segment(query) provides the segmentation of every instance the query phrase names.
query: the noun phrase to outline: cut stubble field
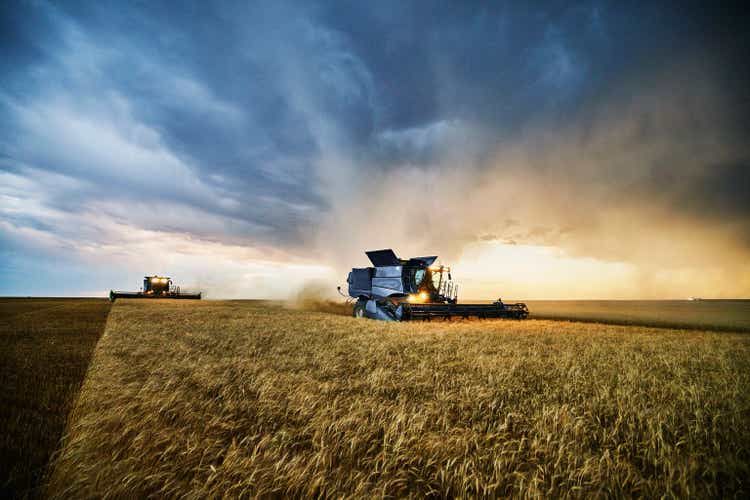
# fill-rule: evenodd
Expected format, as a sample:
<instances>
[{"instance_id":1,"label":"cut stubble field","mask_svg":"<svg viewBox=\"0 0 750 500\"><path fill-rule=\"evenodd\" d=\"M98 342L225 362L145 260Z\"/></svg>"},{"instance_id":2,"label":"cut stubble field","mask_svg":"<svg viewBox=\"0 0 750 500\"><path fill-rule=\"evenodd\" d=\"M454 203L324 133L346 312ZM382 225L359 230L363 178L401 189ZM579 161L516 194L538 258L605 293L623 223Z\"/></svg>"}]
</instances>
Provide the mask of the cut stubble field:
<instances>
[{"instance_id":1,"label":"cut stubble field","mask_svg":"<svg viewBox=\"0 0 750 500\"><path fill-rule=\"evenodd\" d=\"M750 335L536 320L523 322L498 320L419 323L383 323L321 312L295 310L264 302L153 301L118 301L112 308L45 492L55 497L125 496L312 495L341 496L548 496L573 495L718 496L747 495L750 455Z\"/></svg>"},{"instance_id":2,"label":"cut stubble field","mask_svg":"<svg viewBox=\"0 0 750 500\"><path fill-rule=\"evenodd\" d=\"M2 298L0 302L0 430L0 498L35 497L40 493L38 487L47 472L47 463L59 444L70 411L74 405L97 341L103 331L110 305L106 299L24 299Z\"/></svg>"}]
</instances>

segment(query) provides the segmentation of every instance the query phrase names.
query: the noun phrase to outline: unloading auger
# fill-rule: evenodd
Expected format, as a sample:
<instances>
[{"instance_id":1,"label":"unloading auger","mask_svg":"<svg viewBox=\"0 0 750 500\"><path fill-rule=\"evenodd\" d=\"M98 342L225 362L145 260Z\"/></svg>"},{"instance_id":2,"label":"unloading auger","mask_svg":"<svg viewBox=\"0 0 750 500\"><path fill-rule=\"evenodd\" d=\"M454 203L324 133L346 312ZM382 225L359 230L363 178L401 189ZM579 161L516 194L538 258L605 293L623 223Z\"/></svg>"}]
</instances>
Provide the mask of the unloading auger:
<instances>
[{"instance_id":1,"label":"unloading auger","mask_svg":"<svg viewBox=\"0 0 750 500\"><path fill-rule=\"evenodd\" d=\"M491 303L458 303L458 286L453 282L449 266L435 265L438 256L416 257L406 260L398 258L392 249L365 252L372 263L373 267L353 268L347 279L349 296L356 299L353 308L353 316L392 321L440 318L450 319L454 317L503 318L526 319L530 313L525 303L506 304L500 299Z\"/></svg>"}]
</instances>

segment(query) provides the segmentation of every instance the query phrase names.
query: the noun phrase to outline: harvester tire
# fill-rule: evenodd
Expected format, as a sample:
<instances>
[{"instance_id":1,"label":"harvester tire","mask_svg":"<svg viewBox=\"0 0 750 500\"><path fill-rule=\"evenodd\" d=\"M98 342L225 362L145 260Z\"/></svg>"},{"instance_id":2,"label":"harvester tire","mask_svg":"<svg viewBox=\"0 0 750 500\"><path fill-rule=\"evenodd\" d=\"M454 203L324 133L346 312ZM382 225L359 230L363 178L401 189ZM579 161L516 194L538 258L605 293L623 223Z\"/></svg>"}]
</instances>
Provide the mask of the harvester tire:
<instances>
[{"instance_id":1,"label":"harvester tire","mask_svg":"<svg viewBox=\"0 0 750 500\"><path fill-rule=\"evenodd\" d=\"M366 302L361 300L358 300L355 304L353 308L353 316L356 318L364 318L365 316L365 306Z\"/></svg>"}]
</instances>

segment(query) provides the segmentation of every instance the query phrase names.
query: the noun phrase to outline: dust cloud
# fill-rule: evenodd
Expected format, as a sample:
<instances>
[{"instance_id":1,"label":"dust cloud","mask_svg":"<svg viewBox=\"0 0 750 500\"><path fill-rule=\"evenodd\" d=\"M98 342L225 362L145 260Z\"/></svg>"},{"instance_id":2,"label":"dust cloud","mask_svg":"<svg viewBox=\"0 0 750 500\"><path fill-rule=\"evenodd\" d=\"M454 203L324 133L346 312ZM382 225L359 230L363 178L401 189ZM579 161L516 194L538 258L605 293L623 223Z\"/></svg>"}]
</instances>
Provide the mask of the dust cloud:
<instances>
[{"instance_id":1,"label":"dust cloud","mask_svg":"<svg viewBox=\"0 0 750 500\"><path fill-rule=\"evenodd\" d=\"M333 294L329 285L322 281L311 280L304 283L301 288L284 303L289 308L309 311L322 312L343 315L351 315L352 309L351 305L347 303L346 298Z\"/></svg>"},{"instance_id":2,"label":"dust cloud","mask_svg":"<svg viewBox=\"0 0 750 500\"><path fill-rule=\"evenodd\" d=\"M328 158L321 174L327 177L332 209L321 225L315 245L323 259L342 276L351 266L368 265L363 250L392 247L403 257L438 253L445 262L461 267L472 263L461 261L469 248L509 248L516 245L554 250L561 267L572 264L581 271L572 276L549 272L547 290L543 281L531 292L534 298L549 298L552 290L569 290L570 298L680 298L692 295L719 297L750 296L750 221L746 218L748 181L746 162L750 154L735 111L712 80L705 78L707 71L680 67L654 76L653 81L625 82L599 103L581 111L564 126L551 130L547 123L531 126L518 137L497 140L483 158L465 147L466 132L441 136L442 159L430 164L403 164L384 169L353 168L340 157ZM504 274L510 295L528 297L522 284L524 277ZM498 262L488 258L484 277L491 280L497 269L517 266L518 262ZM613 268L609 285L606 277Z\"/></svg>"}]
</instances>

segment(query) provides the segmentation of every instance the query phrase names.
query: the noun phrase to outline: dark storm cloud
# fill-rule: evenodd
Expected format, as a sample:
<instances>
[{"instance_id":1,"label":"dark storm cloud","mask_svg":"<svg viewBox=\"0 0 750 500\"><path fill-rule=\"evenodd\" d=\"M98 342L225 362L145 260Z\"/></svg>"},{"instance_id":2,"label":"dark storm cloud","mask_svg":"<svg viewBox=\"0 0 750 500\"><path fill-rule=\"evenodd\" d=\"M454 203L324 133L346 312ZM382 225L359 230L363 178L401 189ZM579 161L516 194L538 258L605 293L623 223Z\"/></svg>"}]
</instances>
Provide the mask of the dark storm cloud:
<instances>
[{"instance_id":1,"label":"dark storm cloud","mask_svg":"<svg viewBox=\"0 0 750 500\"><path fill-rule=\"evenodd\" d=\"M534 160L515 163L610 199L654 196L677 212L701 221L728 220L750 242L747 127L748 123L748 37L740 11L691 3L645 2L641 5L605 2L473 5L465 2L273 2L51 3L19 2L0 5L0 168L4 176L2 209L5 233L27 230L74 242L80 236L95 245L102 237L96 227L86 227L84 214L102 216L133 227L181 233L213 241L258 243L293 249L311 244L331 214L358 208L365 214L376 209L382 178L416 167L416 177L457 169L476 179L520 175L509 163L496 161L499 154L522 143ZM456 244L492 232L499 240L548 241L576 231L572 221L563 220L542 235L532 231L546 220L524 229L499 226L474 235L470 226L455 233ZM614 148L606 130L611 128L620 132ZM470 181L456 189L477 187ZM612 152L626 159L612 161Z\"/></svg>"},{"instance_id":2,"label":"dark storm cloud","mask_svg":"<svg viewBox=\"0 0 750 500\"><path fill-rule=\"evenodd\" d=\"M260 11L271 18L270 26L247 30L241 19L258 20L250 11L237 18L230 14L162 9L146 12L99 4L68 12L46 5L16 17L36 16L45 21L37 32L29 25L26 37L35 41L37 52L47 55L28 61L24 83L8 86L3 121L9 133L3 143L7 169L18 171L23 164L87 181L92 189L82 188L81 199L52 199L64 209L102 197L123 203L156 201L186 204L217 216L271 229L260 234L251 230L249 235L282 242L294 237L297 225L310 222L310 213L325 207L325 202L315 193L311 163L317 147L301 112L290 97L288 66L303 62L306 39L299 41L300 48L283 46L291 28L282 26L282 33L273 33L273 24L282 25L284 12ZM43 31L45 23L56 28L49 34ZM176 180L188 185L170 185ZM215 22L207 29L206 20ZM303 20L291 22L305 26Z\"/></svg>"}]
</instances>

